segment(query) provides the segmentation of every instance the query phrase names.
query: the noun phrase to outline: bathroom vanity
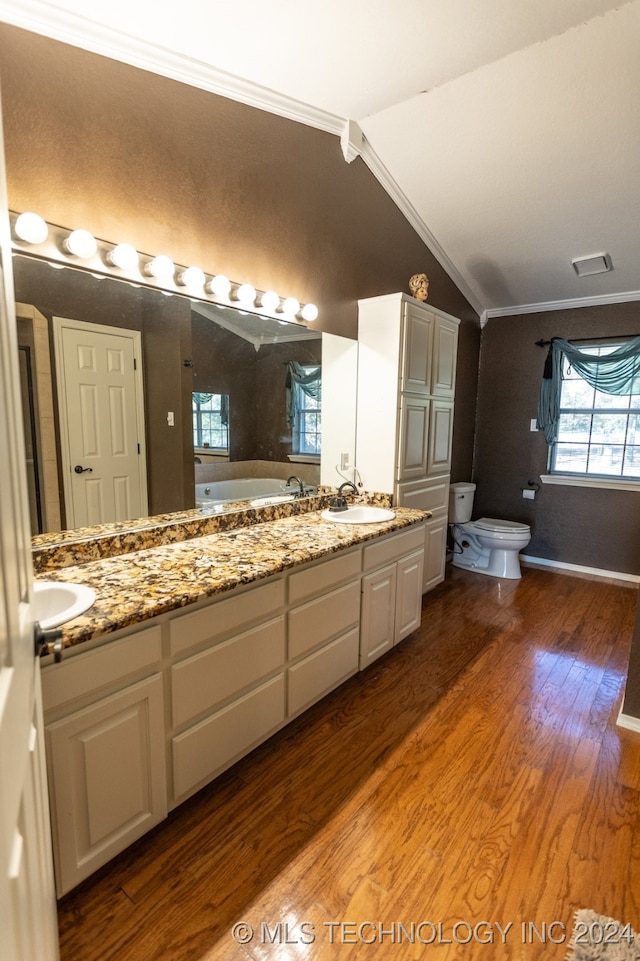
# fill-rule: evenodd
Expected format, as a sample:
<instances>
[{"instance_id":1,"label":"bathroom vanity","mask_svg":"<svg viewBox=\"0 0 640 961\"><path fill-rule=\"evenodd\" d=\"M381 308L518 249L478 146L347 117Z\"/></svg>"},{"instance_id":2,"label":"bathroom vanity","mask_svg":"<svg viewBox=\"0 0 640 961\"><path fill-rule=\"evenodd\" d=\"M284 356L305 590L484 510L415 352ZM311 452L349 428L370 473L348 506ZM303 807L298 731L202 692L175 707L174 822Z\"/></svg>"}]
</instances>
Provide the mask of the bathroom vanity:
<instances>
[{"instance_id":1,"label":"bathroom vanity","mask_svg":"<svg viewBox=\"0 0 640 961\"><path fill-rule=\"evenodd\" d=\"M426 512L399 507L393 520L369 524L338 524L323 520L319 511L311 511L58 569L55 577L92 586L98 597L93 609L64 626L62 663L55 663L51 654L42 660L42 677L57 893L64 894L163 819L166 814L314 703L397 644L420 625Z\"/></svg>"}]
</instances>

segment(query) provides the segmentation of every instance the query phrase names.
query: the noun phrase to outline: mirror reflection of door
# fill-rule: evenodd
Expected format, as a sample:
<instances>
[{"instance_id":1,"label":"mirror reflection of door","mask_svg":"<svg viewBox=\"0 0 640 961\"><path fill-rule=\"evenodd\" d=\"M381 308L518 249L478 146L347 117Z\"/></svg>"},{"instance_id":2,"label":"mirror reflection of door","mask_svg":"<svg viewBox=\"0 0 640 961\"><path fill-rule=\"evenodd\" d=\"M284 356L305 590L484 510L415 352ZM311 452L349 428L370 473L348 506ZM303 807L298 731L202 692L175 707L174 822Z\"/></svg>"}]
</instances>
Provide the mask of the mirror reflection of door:
<instances>
[{"instance_id":1,"label":"mirror reflection of door","mask_svg":"<svg viewBox=\"0 0 640 961\"><path fill-rule=\"evenodd\" d=\"M61 451L67 526L72 528L96 525L137 518L147 514L147 500L140 332L53 317L53 323L61 436Z\"/></svg>"}]
</instances>

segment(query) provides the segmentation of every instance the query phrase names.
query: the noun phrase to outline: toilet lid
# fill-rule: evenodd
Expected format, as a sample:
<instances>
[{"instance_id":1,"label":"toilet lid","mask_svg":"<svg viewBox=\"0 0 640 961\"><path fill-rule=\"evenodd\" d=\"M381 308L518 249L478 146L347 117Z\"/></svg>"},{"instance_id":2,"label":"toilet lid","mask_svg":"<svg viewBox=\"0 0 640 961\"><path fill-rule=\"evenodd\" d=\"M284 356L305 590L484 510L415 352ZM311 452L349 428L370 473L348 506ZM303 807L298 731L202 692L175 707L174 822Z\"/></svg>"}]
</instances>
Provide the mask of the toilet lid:
<instances>
[{"instance_id":1,"label":"toilet lid","mask_svg":"<svg viewBox=\"0 0 640 961\"><path fill-rule=\"evenodd\" d=\"M517 522L484 517L475 521L475 526L480 529L501 533L530 532L529 525Z\"/></svg>"}]
</instances>

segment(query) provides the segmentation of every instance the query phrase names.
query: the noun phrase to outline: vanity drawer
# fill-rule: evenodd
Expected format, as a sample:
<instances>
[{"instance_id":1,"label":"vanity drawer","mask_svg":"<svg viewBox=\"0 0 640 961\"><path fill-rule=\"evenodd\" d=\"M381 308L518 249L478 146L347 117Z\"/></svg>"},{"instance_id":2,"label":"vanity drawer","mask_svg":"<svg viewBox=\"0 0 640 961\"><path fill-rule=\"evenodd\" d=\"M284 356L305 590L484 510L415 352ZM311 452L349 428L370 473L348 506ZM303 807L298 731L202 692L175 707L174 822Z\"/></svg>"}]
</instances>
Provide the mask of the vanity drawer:
<instances>
[{"instance_id":1,"label":"vanity drawer","mask_svg":"<svg viewBox=\"0 0 640 961\"><path fill-rule=\"evenodd\" d=\"M51 712L65 705L93 698L86 697L101 689L106 689L112 684L154 667L161 659L161 629L158 625L131 633L121 640L110 642L94 650L84 651L78 656L70 656L59 664L51 664L41 670L44 713Z\"/></svg>"},{"instance_id":2,"label":"vanity drawer","mask_svg":"<svg viewBox=\"0 0 640 961\"><path fill-rule=\"evenodd\" d=\"M359 659L359 628L356 627L343 636L305 658L288 671L288 717L293 716L312 704L349 677L357 672Z\"/></svg>"},{"instance_id":3,"label":"vanity drawer","mask_svg":"<svg viewBox=\"0 0 640 961\"><path fill-rule=\"evenodd\" d=\"M217 645L213 648L182 661L171 668L172 719L174 728L228 700L231 696L284 667L285 653L284 617L280 616Z\"/></svg>"},{"instance_id":4,"label":"vanity drawer","mask_svg":"<svg viewBox=\"0 0 640 961\"><path fill-rule=\"evenodd\" d=\"M285 683L284 674L280 674L199 724L173 739L172 750L174 798L178 800L212 778L265 739L285 721Z\"/></svg>"},{"instance_id":5,"label":"vanity drawer","mask_svg":"<svg viewBox=\"0 0 640 961\"><path fill-rule=\"evenodd\" d=\"M293 604L342 584L360 574L361 568L361 551L357 549L318 564L305 570L289 575L289 602Z\"/></svg>"},{"instance_id":6,"label":"vanity drawer","mask_svg":"<svg viewBox=\"0 0 640 961\"><path fill-rule=\"evenodd\" d=\"M387 564L420 548L424 549L425 530L423 523L415 528L397 535L388 537L365 547L363 552L364 556L363 568L366 572Z\"/></svg>"},{"instance_id":7,"label":"vanity drawer","mask_svg":"<svg viewBox=\"0 0 640 961\"><path fill-rule=\"evenodd\" d=\"M290 611L288 615L289 659L294 659L351 628L358 625L360 613L360 581L359 579L322 597L307 603Z\"/></svg>"},{"instance_id":8,"label":"vanity drawer","mask_svg":"<svg viewBox=\"0 0 640 961\"><path fill-rule=\"evenodd\" d=\"M255 621L263 620L284 609L284 579L279 579L258 587L254 587L226 599L215 601L196 611L186 614L178 614L169 622L170 648L171 655L177 654L216 638L220 638Z\"/></svg>"}]
</instances>

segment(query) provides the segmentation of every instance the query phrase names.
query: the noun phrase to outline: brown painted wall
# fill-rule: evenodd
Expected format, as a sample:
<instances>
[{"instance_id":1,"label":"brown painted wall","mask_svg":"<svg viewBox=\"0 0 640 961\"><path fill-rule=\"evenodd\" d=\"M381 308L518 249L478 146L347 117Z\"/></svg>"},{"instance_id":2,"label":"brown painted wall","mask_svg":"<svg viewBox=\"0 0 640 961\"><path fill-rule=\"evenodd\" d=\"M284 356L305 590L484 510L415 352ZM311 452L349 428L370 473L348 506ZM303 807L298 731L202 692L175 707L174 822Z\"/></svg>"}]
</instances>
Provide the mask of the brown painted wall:
<instances>
[{"instance_id":1,"label":"brown painted wall","mask_svg":"<svg viewBox=\"0 0 640 961\"><path fill-rule=\"evenodd\" d=\"M473 479L477 485L474 516L503 517L532 524L532 539L526 554L578 565L640 575L640 492L543 485L535 501L523 500L521 491L529 480L539 481L539 475L547 472L547 447L541 432L530 432L530 420L535 418L546 350L534 345L537 340L560 336L566 339L640 333L640 310L636 302L490 319L482 332L474 470Z\"/></svg>"},{"instance_id":2,"label":"brown painted wall","mask_svg":"<svg viewBox=\"0 0 640 961\"><path fill-rule=\"evenodd\" d=\"M35 210L48 220L66 227L83 226L107 241L128 241L144 252L169 254L179 264L199 263L204 269L319 304L318 329L353 337L357 335L357 299L406 289L409 275L424 269L430 277L430 303L462 319L454 432L453 479L462 479L471 472L476 396L479 331L477 315L361 159L345 163L337 137L206 92L6 25L0 25L0 83L2 91L9 202L12 210Z\"/></svg>"}]
</instances>

